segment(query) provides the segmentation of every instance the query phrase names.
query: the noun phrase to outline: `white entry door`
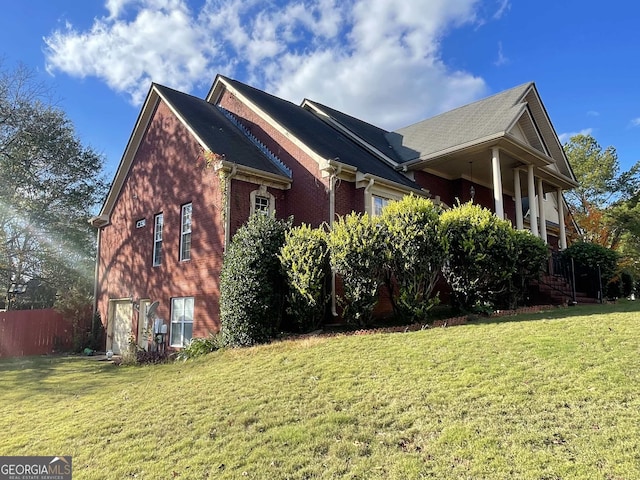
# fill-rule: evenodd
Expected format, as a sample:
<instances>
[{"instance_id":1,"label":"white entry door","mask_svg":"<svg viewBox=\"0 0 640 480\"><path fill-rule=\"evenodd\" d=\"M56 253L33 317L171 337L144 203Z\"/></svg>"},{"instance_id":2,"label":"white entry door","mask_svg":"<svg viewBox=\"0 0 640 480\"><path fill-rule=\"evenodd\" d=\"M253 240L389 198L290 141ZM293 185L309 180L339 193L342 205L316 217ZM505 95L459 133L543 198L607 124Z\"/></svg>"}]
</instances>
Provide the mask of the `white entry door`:
<instances>
[{"instance_id":1,"label":"white entry door","mask_svg":"<svg viewBox=\"0 0 640 480\"><path fill-rule=\"evenodd\" d=\"M122 354L127 350L130 335L132 330L133 306L131 300L118 300L110 302L110 306L112 310L108 331L107 349L112 350L114 354Z\"/></svg>"}]
</instances>

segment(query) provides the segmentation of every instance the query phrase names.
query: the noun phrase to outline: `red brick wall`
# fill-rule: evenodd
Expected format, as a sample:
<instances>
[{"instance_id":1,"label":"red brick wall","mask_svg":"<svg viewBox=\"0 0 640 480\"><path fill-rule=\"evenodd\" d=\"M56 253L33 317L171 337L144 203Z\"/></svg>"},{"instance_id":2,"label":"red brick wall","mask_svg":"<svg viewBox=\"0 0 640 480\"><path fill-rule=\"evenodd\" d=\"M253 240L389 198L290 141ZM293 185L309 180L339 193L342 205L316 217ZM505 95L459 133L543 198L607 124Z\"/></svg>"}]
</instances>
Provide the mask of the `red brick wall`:
<instances>
[{"instance_id":1,"label":"red brick wall","mask_svg":"<svg viewBox=\"0 0 640 480\"><path fill-rule=\"evenodd\" d=\"M436 196L440 197L441 201L450 206L455 205L455 198L456 194L454 192L452 182L449 180L424 171L415 171L415 181L423 188L428 190L433 200Z\"/></svg>"},{"instance_id":2,"label":"red brick wall","mask_svg":"<svg viewBox=\"0 0 640 480\"><path fill-rule=\"evenodd\" d=\"M293 180L291 189L279 193L269 190L276 198L276 204L277 216L285 218L293 215L296 223L304 222L316 226L329 220L329 178L322 178L317 162L290 139L268 123L228 91L223 94L218 103L233 114L286 165L292 170L292 176Z\"/></svg>"},{"instance_id":3,"label":"red brick wall","mask_svg":"<svg viewBox=\"0 0 640 480\"><path fill-rule=\"evenodd\" d=\"M224 235L221 197L218 178L213 169L205 169L200 159L201 149L190 134L162 101L156 111L134 159L111 216L111 223L102 229L98 271L98 310L106 327L108 316L108 300L131 297L135 300L147 298L159 301L158 316L170 324L171 297L195 296L194 336L203 336L219 327L219 274L221 270ZM191 261L179 262L181 206L192 201L192 236ZM154 214L164 213L163 257L161 266L152 267ZM136 228L136 220L146 219L145 227ZM135 332L136 325L132 319L132 328Z\"/></svg>"}]
</instances>

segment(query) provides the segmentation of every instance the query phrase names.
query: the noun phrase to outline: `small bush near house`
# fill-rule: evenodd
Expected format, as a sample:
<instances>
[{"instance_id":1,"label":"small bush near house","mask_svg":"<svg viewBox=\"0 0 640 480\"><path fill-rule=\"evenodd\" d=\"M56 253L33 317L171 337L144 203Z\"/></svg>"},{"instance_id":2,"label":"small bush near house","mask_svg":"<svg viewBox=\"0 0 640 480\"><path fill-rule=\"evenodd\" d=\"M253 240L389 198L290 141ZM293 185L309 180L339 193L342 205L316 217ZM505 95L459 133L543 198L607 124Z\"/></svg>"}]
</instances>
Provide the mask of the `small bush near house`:
<instances>
[{"instance_id":1,"label":"small bush near house","mask_svg":"<svg viewBox=\"0 0 640 480\"><path fill-rule=\"evenodd\" d=\"M513 229L512 232L514 244L516 261L515 270L510 282L510 287L505 297L505 301L507 308L516 308L526 300L525 297L529 289L531 281L538 279L545 266L550 254L548 247L542 239L533 235L530 231Z\"/></svg>"},{"instance_id":2,"label":"small bush near house","mask_svg":"<svg viewBox=\"0 0 640 480\"><path fill-rule=\"evenodd\" d=\"M383 209L380 220L384 228L384 239L386 247L386 282L395 313L404 320L410 322L424 321L430 309L438 303L438 299L431 297L438 275L442 266L444 253L439 234L440 218L440 210L428 199L411 195L396 202L392 202Z\"/></svg>"},{"instance_id":3,"label":"small bush near house","mask_svg":"<svg viewBox=\"0 0 640 480\"><path fill-rule=\"evenodd\" d=\"M454 306L470 312L480 308L483 312L493 304L497 298L508 290L510 281L515 269L515 247L510 223L497 217L489 210L473 203L459 204L450 210L444 212L441 216L441 237L445 253L445 261L443 267L443 273L453 292Z\"/></svg>"},{"instance_id":4,"label":"small bush near house","mask_svg":"<svg viewBox=\"0 0 640 480\"><path fill-rule=\"evenodd\" d=\"M623 269L616 273L608 284L607 295L610 298L618 298L629 297L634 290L634 279L631 273Z\"/></svg>"},{"instance_id":5,"label":"small bush near house","mask_svg":"<svg viewBox=\"0 0 640 480\"><path fill-rule=\"evenodd\" d=\"M176 360L187 361L185 360L196 358L220 349L225 345L221 334L210 334L208 337L193 338L180 350L176 356Z\"/></svg>"},{"instance_id":6,"label":"small bush near house","mask_svg":"<svg viewBox=\"0 0 640 480\"><path fill-rule=\"evenodd\" d=\"M307 225L301 225L288 231L285 236L285 242L280 252L279 257L288 286L287 305L287 312L291 316L294 329L304 332L313 330L319 327L324 318L327 304L329 298L327 284L327 279L329 271L328 250L325 231L320 228L314 229Z\"/></svg>"},{"instance_id":7,"label":"small bush near house","mask_svg":"<svg viewBox=\"0 0 640 480\"><path fill-rule=\"evenodd\" d=\"M360 327L370 325L372 313L378 299L378 290L383 281L384 252L385 248L383 235L380 227L376 220L365 214L353 213L337 219L327 237L329 249L331 267L341 278L343 286L343 294L339 299L343 309L343 317L346 322Z\"/></svg>"},{"instance_id":8,"label":"small bush near house","mask_svg":"<svg viewBox=\"0 0 640 480\"><path fill-rule=\"evenodd\" d=\"M592 281L597 280L598 268L599 270L603 289L606 295L609 284L614 278L618 268L619 254L615 251L594 243L586 242L576 242L563 251L563 255L567 258L573 259L574 264L577 268L581 267L591 270L591 273L586 276ZM589 288L584 286L578 285L582 288ZM577 279L578 283L581 279Z\"/></svg>"},{"instance_id":9,"label":"small bush near house","mask_svg":"<svg viewBox=\"0 0 640 480\"><path fill-rule=\"evenodd\" d=\"M274 337L280 327L283 311L286 284L284 280L278 255L284 243L285 233L290 227L290 221L277 220L271 215L255 214L250 217L247 223L238 230L231 241L225 254L221 273L220 290L221 330L225 344L232 346L247 346L267 342Z\"/></svg>"}]
</instances>

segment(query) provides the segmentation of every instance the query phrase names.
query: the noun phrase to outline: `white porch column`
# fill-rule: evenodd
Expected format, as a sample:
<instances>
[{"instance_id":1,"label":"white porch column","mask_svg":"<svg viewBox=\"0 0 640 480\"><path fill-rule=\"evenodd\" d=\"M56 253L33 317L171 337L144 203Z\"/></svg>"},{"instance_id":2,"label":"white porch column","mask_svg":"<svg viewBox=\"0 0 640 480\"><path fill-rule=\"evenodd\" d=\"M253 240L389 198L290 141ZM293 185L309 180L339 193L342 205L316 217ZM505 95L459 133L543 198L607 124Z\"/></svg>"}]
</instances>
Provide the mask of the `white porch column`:
<instances>
[{"instance_id":1,"label":"white porch column","mask_svg":"<svg viewBox=\"0 0 640 480\"><path fill-rule=\"evenodd\" d=\"M530 223L531 231L534 235L539 237L537 218L537 209L535 189L535 183L533 169L533 165L528 165L528 194L530 214Z\"/></svg>"},{"instance_id":2,"label":"white porch column","mask_svg":"<svg viewBox=\"0 0 640 480\"><path fill-rule=\"evenodd\" d=\"M493 189L495 208L495 213L498 218L504 219L503 193L502 186L502 182L500 166L499 150L498 147L492 147L492 157Z\"/></svg>"},{"instance_id":3,"label":"white porch column","mask_svg":"<svg viewBox=\"0 0 640 480\"><path fill-rule=\"evenodd\" d=\"M516 230L523 230L523 221L522 202L521 185L520 172L517 168L513 170L514 174L514 188L515 196Z\"/></svg>"},{"instance_id":4,"label":"white porch column","mask_svg":"<svg viewBox=\"0 0 640 480\"><path fill-rule=\"evenodd\" d=\"M567 249L566 231L564 213L564 204L562 192L562 188L558 188L557 191L558 217L559 215L559 249L562 250Z\"/></svg>"},{"instance_id":5,"label":"white porch column","mask_svg":"<svg viewBox=\"0 0 640 480\"><path fill-rule=\"evenodd\" d=\"M543 183L541 178L538 178L538 197L539 211L540 235L544 242L548 243L547 235L546 222L546 215L544 201L544 196Z\"/></svg>"}]
</instances>

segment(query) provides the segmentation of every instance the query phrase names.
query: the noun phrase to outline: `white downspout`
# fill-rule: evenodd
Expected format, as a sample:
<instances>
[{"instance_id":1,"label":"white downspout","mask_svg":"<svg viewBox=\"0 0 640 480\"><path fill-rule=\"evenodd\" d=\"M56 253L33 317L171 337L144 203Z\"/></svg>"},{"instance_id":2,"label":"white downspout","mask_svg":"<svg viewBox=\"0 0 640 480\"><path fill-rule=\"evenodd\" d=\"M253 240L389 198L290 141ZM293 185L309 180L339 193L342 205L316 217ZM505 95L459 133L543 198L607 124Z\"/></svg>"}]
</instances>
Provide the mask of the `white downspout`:
<instances>
[{"instance_id":1,"label":"white downspout","mask_svg":"<svg viewBox=\"0 0 640 480\"><path fill-rule=\"evenodd\" d=\"M367 186L366 188L365 186L365 194L368 194L375 181L375 179L374 178L370 178L369 182ZM365 212L366 210L366 205L365 207Z\"/></svg>"},{"instance_id":2,"label":"white downspout","mask_svg":"<svg viewBox=\"0 0 640 480\"><path fill-rule=\"evenodd\" d=\"M232 167L231 172L227 175L226 180L227 186L226 184L225 201L225 238L224 249L225 253L230 240L230 230L231 224L230 220L231 210L231 204L230 200L231 194L231 185L233 177L236 175L237 169L237 164L234 163Z\"/></svg>"},{"instance_id":3,"label":"white downspout","mask_svg":"<svg viewBox=\"0 0 640 480\"><path fill-rule=\"evenodd\" d=\"M101 233L102 227L97 228L96 251L96 258L94 276L94 281L93 304L93 314L95 315L97 311L97 297L98 291L99 269L100 256L101 238Z\"/></svg>"},{"instance_id":4,"label":"white downspout","mask_svg":"<svg viewBox=\"0 0 640 480\"><path fill-rule=\"evenodd\" d=\"M335 215L335 190L337 177L341 172L343 166L338 165L330 176L329 193L329 225L331 229L334 223ZM334 270L332 268L331 277L331 310L332 316L336 317L338 316L336 304L336 275Z\"/></svg>"}]
</instances>

